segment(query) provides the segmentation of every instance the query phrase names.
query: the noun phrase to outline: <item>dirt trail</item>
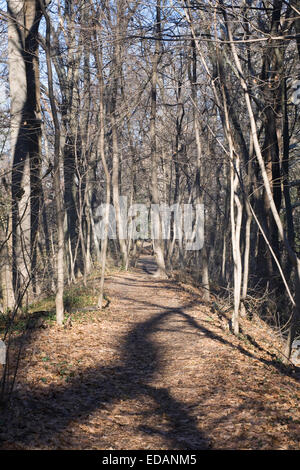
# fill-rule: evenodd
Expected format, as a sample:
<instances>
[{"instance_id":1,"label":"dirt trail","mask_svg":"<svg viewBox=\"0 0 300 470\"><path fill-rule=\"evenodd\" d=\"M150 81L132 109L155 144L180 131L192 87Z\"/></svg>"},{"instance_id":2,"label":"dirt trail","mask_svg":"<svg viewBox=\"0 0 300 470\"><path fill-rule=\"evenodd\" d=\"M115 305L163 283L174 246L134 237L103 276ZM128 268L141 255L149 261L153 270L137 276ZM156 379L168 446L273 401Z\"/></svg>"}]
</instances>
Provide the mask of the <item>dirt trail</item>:
<instances>
[{"instance_id":1,"label":"dirt trail","mask_svg":"<svg viewBox=\"0 0 300 470\"><path fill-rule=\"evenodd\" d=\"M120 272L107 280L106 287L111 303L98 322L75 325L68 331L40 332L26 350L31 364L21 375L12 409L6 419L6 429L0 436L1 448L74 449L297 449L299 426L299 386L293 378L278 372L271 356L259 345L242 343L224 328L224 322L196 297L184 291L173 282L154 278L155 265L151 257L145 256L140 259L137 269L128 273ZM46 383L42 383L39 359L46 353L57 363L63 359L77 365L67 382L58 380L50 366L43 372Z\"/></svg>"}]
</instances>

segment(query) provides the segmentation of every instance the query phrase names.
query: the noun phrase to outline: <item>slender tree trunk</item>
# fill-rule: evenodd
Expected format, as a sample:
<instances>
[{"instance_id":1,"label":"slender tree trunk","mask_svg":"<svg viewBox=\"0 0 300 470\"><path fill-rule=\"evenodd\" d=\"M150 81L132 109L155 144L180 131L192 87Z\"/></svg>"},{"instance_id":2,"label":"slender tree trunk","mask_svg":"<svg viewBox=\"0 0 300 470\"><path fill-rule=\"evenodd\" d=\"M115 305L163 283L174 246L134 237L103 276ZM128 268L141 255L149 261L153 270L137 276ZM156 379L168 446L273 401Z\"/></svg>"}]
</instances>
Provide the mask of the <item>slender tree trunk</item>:
<instances>
[{"instance_id":1,"label":"slender tree trunk","mask_svg":"<svg viewBox=\"0 0 300 470\"><path fill-rule=\"evenodd\" d=\"M12 253L11 220L11 216L8 212L7 217L1 214L1 219L3 220L0 224L0 272L1 288L3 308L4 313L8 311L13 309L15 305L15 298L13 286L13 276L11 267Z\"/></svg>"},{"instance_id":2,"label":"slender tree trunk","mask_svg":"<svg viewBox=\"0 0 300 470\"><path fill-rule=\"evenodd\" d=\"M95 42L98 46L98 50L94 50L94 54L98 76L99 86L99 130L97 146L100 156L105 174L106 194L106 209L104 217L104 232L101 244L101 274L98 301L98 308L102 309L103 307L104 285L107 254L109 227L109 211L111 195L111 181L110 172L107 163L105 153L105 126L104 103L104 92L103 63L103 57L101 37L101 31L99 27L94 32L94 36Z\"/></svg>"},{"instance_id":3,"label":"slender tree trunk","mask_svg":"<svg viewBox=\"0 0 300 470\"><path fill-rule=\"evenodd\" d=\"M155 50L152 65L151 90L151 105L150 128L151 154L152 161L151 168L151 191L152 203L159 206L159 200L158 177L157 173L159 165L159 161L157 149L156 124L157 106L157 93L158 71L158 66L160 55L161 20L161 4L160 0L157 0L156 7L156 33ZM158 269L154 276L161 277L165 277L166 273L163 244L161 236L161 222L159 214L156 220L158 225L156 233L157 233L158 238L153 240L153 247Z\"/></svg>"},{"instance_id":4,"label":"slender tree trunk","mask_svg":"<svg viewBox=\"0 0 300 470\"><path fill-rule=\"evenodd\" d=\"M56 265L57 275L56 298L56 320L58 325L61 326L64 320L64 303L63 299L64 291L64 217L63 194L61 182L62 181L63 167L61 156L61 147L60 128L57 110L54 96L52 68L50 50L51 52L51 24L50 19L45 7L44 0L40 0L43 12L46 22L46 55L48 78L49 97L54 124L55 131L54 154L54 187L56 206L57 240Z\"/></svg>"},{"instance_id":5,"label":"slender tree trunk","mask_svg":"<svg viewBox=\"0 0 300 470\"><path fill-rule=\"evenodd\" d=\"M197 60L195 40L192 40L192 70L189 71L189 77L192 90L193 110L194 128L197 152L197 168L195 181L196 191L196 200L197 204L203 204L204 200L203 196L203 192L201 188L202 180L202 147L200 131L199 115L197 105ZM203 299L206 301L210 301L209 269L208 258L208 251L206 246L204 245L201 251L202 284L204 289L203 294Z\"/></svg>"},{"instance_id":6,"label":"slender tree trunk","mask_svg":"<svg viewBox=\"0 0 300 470\"><path fill-rule=\"evenodd\" d=\"M245 231L245 243L244 252L243 275L242 289L241 302L241 315L244 316L246 315L245 302L247 295L248 288L249 266L249 261L251 241L251 229L252 215L247 205L246 204L247 216Z\"/></svg>"}]
</instances>

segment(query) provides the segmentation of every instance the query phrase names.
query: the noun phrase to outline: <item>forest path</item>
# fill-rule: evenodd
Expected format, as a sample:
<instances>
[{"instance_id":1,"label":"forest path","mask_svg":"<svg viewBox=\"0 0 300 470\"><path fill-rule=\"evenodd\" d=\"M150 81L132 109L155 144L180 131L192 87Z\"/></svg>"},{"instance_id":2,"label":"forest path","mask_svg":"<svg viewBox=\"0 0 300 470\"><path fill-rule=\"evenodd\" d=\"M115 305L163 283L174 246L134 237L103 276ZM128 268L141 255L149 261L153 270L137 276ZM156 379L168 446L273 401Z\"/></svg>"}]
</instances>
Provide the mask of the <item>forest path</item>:
<instances>
[{"instance_id":1,"label":"forest path","mask_svg":"<svg viewBox=\"0 0 300 470\"><path fill-rule=\"evenodd\" d=\"M6 421L6 431L0 434L0 448L71 449L293 449L298 449L299 415L297 420L299 401L299 386L293 378L278 372L269 354L257 345L243 342L232 335L224 325L224 320L214 313L209 305L202 303L200 296L186 292L173 281L158 279L152 276L156 266L150 256L143 256L133 271L113 274L106 282L106 291L111 301L109 307L102 312L98 321L75 324L69 329L39 330L27 349L27 368L23 369L16 391L17 395Z\"/></svg>"}]
</instances>

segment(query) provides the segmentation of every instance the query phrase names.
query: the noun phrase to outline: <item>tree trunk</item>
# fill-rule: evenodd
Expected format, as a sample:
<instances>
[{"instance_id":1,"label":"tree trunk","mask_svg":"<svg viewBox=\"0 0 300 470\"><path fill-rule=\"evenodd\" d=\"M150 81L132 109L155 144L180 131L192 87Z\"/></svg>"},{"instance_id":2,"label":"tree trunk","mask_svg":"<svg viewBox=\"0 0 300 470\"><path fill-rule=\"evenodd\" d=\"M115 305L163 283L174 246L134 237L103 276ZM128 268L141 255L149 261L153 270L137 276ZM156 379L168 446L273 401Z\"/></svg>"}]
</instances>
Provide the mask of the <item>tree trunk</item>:
<instances>
[{"instance_id":1,"label":"tree trunk","mask_svg":"<svg viewBox=\"0 0 300 470\"><path fill-rule=\"evenodd\" d=\"M157 0L156 7L156 35L155 50L152 62L151 91L151 105L150 128L151 154L151 190L152 204L159 205L159 194L157 173L159 165L159 160L157 150L156 121L157 107L157 92L158 70L158 66L160 54L161 19L161 4L160 0ZM162 230L159 212L156 218L156 222L158 225L156 232L158 238L153 237L153 248L158 268L155 274L156 277L166 277L166 270L165 266L163 242L161 236Z\"/></svg>"},{"instance_id":2,"label":"tree trunk","mask_svg":"<svg viewBox=\"0 0 300 470\"><path fill-rule=\"evenodd\" d=\"M45 7L43 0L40 0L43 12L46 22L46 55L48 78L49 97L54 125L55 131L54 154L54 187L56 206L57 240L57 250L56 255L57 261L56 265L57 275L56 298L56 321L59 326L63 325L64 317L64 302L63 298L64 292L64 216L63 195L61 182L63 173L61 154L61 147L60 128L57 110L54 96L53 81L52 67L50 51L51 43L51 26L50 19Z\"/></svg>"},{"instance_id":3,"label":"tree trunk","mask_svg":"<svg viewBox=\"0 0 300 470\"><path fill-rule=\"evenodd\" d=\"M39 219L41 186L40 174L41 158L41 125L40 102L39 64L38 55L38 29L42 14L39 0L26 0L19 2L8 0L7 4L9 16L8 27L8 35L9 77L11 101L11 152L13 156L12 179L12 220L13 242L13 277L15 293L18 298L20 288L31 278L35 279L36 255L36 243Z\"/></svg>"}]
</instances>

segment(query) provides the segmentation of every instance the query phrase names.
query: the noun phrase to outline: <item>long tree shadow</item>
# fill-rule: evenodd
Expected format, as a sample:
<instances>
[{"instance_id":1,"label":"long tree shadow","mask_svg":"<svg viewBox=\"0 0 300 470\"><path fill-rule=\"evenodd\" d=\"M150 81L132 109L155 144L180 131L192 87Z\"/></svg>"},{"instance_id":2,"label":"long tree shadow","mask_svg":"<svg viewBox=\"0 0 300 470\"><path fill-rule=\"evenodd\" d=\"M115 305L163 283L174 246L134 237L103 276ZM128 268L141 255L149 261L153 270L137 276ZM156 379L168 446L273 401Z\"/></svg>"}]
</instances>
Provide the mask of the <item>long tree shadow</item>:
<instances>
[{"instance_id":1,"label":"long tree shadow","mask_svg":"<svg viewBox=\"0 0 300 470\"><path fill-rule=\"evenodd\" d=\"M199 304L198 299L195 299L181 307L172 308L165 307L164 309L165 315L170 314L177 314L183 317L187 323L196 330L215 341L219 342L233 349L237 349L240 353L250 358L257 360L263 364L269 366L271 366L278 370L281 374L286 375L296 380L298 379L293 375L291 370L285 367L277 358L274 354L267 351L263 348L250 336L242 331L245 337L256 349L269 355L273 359L265 359L249 351L239 344L235 344L231 342L215 332L199 323L190 315L186 312ZM139 300L139 304L144 304L145 308L150 308L154 309L161 308L160 305L152 302ZM128 297L122 295L122 300L133 300ZM176 331L180 332L180 328Z\"/></svg>"},{"instance_id":2,"label":"long tree shadow","mask_svg":"<svg viewBox=\"0 0 300 470\"><path fill-rule=\"evenodd\" d=\"M163 353L160 347L150 339L151 335L170 315L178 314L178 310L165 309L148 320L137 324L124 339L121 349L123 362L119 365L114 363L111 367L99 367L85 370L84 375L72 378L69 383L62 387L53 385L46 389L37 389L28 396L25 401L22 393L16 392L9 410L4 417L5 427L2 433L2 440L6 440L5 435L11 436L11 428L17 426L16 432L18 445L29 446L32 439L36 442L39 434L38 443L42 446L52 438L57 438L73 422L79 422L86 419L93 412L113 403L128 399L137 399L143 401L146 397L156 404L150 414L154 415L162 421L158 428L147 425L147 418L144 425L137 428L138 433L158 435L162 437L169 449L207 449L211 446L208 441L198 428L196 420L188 412L184 404L173 398L167 388L156 388L148 383L160 369L161 360ZM146 418L147 410L143 409L141 413ZM20 410L20 402L24 401L24 405ZM18 410L17 418L14 409Z\"/></svg>"},{"instance_id":3,"label":"long tree shadow","mask_svg":"<svg viewBox=\"0 0 300 470\"><path fill-rule=\"evenodd\" d=\"M197 421L184 402L174 398L166 387L155 387L151 383L162 371L165 360L163 347L153 340L154 332L161 330L170 319L173 323L171 329L178 335L188 334L182 326L182 320L196 334L201 334L229 347L238 349L240 353L253 359L257 359L269 366L277 366L276 362L260 358L240 345L236 345L215 332L199 323L188 313L200 300L194 299L178 307L166 307L154 302L140 298L132 305L133 297L125 293L118 296L124 304L130 303L133 315L144 314L143 310L152 314L146 320L136 324L120 342L120 362L116 361L111 365L85 369L83 373L72 378L63 386L59 385L30 389L30 396L24 397L24 392L16 391L10 408L3 418L4 428L2 432L3 448L5 448L6 435L11 436L19 446L29 448L32 440L40 447L46 446L52 439L57 442L64 431L71 425L87 420L92 413L125 400L138 400L141 405L140 417L144 420L143 425L132 423L130 432L148 435L159 436L169 449L210 449L210 442L197 425ZM180 325L174 327L174 319L177 315L181 318ZM137 283L130 279L128 286L137 287ZM142 277L140 283L143 290L147 283ZM161 286L165 289L166 282L161 280ZM99 436L99 449L103 445Z\"/></svg>"}]
</instances>

